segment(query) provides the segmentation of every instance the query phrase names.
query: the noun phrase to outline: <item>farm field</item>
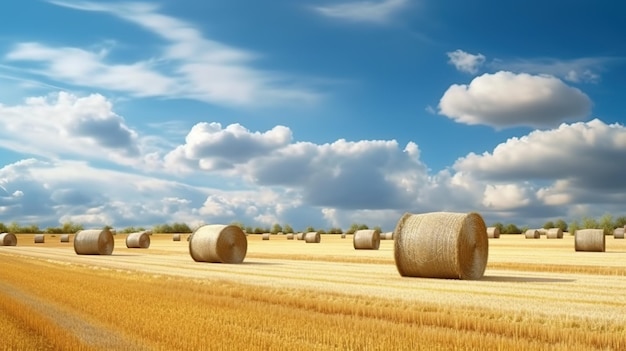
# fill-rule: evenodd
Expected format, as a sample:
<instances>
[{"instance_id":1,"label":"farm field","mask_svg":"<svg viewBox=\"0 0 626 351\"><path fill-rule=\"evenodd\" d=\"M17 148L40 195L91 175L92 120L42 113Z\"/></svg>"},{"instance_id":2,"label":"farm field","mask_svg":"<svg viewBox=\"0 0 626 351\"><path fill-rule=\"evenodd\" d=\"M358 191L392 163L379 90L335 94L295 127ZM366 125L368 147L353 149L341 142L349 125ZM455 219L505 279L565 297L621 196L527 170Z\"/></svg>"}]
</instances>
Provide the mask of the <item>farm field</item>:
<instances>
[{"instance_id":1,"label":"farm field","mask_svg":"<svg viewBox=\"0 0 626 351\"><path fill-rule=\"evenodd\" d=\"M46 235L44 244L34 244L33 235L18 234L18 246L0 247L0 350L626 350L626 241L606 237L606 252L574 252L574 236L565 235L563 239L525 239L523 235L505 235L489 241L489 258L484 278L476 281L400 277L394 265L392 240L381 240L380 250L353 250L352 236L323 235L319 244L287 239L273 234L269 240L261 240L261 235L249 235L247 256L242 264L220 264L195 262L190 258L186 233L180 241L172 241L172 235L153 234L149 249L127 249L124 234L115 235L115 251L109 256L75 255L72 242L61 243L58 236Z\"/></svg>"}]
</instances>

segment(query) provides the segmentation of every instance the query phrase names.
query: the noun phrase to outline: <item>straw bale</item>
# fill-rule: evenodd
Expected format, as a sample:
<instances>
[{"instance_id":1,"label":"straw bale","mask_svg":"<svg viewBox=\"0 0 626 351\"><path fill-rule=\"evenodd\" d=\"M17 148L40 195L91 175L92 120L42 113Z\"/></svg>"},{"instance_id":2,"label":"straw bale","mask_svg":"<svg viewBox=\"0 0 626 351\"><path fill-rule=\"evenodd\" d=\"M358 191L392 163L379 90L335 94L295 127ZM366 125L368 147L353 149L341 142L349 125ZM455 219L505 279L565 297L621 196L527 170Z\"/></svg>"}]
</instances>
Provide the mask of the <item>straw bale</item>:
<instances>
[{"instance_id":1,"label":"straw bale","mask_svg":"<svg viewBox=\"0 0 626 351\"><path fill-rule=\"evenodd\" d=\"M173 241L181 241L181 234L177 233L175 235L174 233L172 237Z\"/></svg>"},{"instance_id":2,"label":"straw bale","mask_svg":"<svg viewBox=\"0 0 626 351\"><path fill-rule=\"evenodd\" d=\"M369 229L365 230L357 230L354 234L353 239L353 243L354 249L360 250L358 249L378 250L380 245L380 231L375 229Z\"/></svg>"},{"instance_id":3,"label":"straw bale","mask_svg":"<svg viewBox=\"0 0 626 351\"><path fill-rule=\"evenodd\" d=\"M299 232L301 233L297 233L296 238L298 240L304 240L304 235L307 233Z\"/></svg>"},{"instance_id":4,"label":"straw bale","mask_svg":"<svg viewBox=\"0 0 626 351\"><path fill-rule=\"evenodd\" d=\"M487 230L487 234L488 238L499 238L500 236L500 232L499 227L488 227Z\"/></svg>"},{"instance_id":5,"label":"straw bale","mask_svg":"<svg viewBox=\"0 0 626 351\"><path fill-rule=\"evenodd\" d=\"M34 243L45 243L45 235L43 234L35 234L34 237Z\"/></svg>"},{"instance_id":6,"label":"straw bale","mask_svg":"<svg viewBox=\"0 0 626 351\"><path fill-rule=\"evenodd\" d=\"M263 233L262 236L262 240L270 240L270 233Z\"/></svg>"},{"instance_id":7,"label":"straw bale","mask_svg":"<svg viewBox=\"0 0 626 351\"><path fill-rule=\"evenodd\" d=\"M546 234L546 238L551 239L562 239L563 237L563 230L560 228L551 228L549 229L548 229Z\"/></svg>"},{"instance_id":8,"label":"straw bale","mask_svg":"<svg viewBox=\"0 0 626 351\"><path fill-rule=\"evenodd\" d=\"M539 239L540 237L540 233L538 230L534 229L527 229L525 233L525 238L528 239Z\"/></svg>"},{"instance_id":9,"label":"straw bale","mask_svg":"<svg viewBox=\"0 0 626 351\"><path fill-rule=\"evenodd\" d=\"M247 253L247 237L240 227L235 225L224 225L214 224L212 225L204 225L195 230L190 239L189 244L189 252L194 261L199 262L226 263L242 263Z\"/></svg>"},{"instance_id":10,"label":"straw bale","mask_svg":"<svg viewBox=\"0 0 626 351\"><path fill-rule=\"evenodd\" d=\"M396 267L401 276L464 279L480 279L484 274L488 257L488 241L485 223L481 215L475 212L467 213L433 212L432 213L414 214L406 213L399 220L394 231L395 238L394 245L394 256Z\"/></svg>"},{"instance_id":11,"label":"straw bale","mask_svg":"<svg viewBox=\"0 0 626 351\"><path fill-rule=\"evenodd\" d=\"M320 243L321 239L319 232L315 231L311 232L307 232L304 236L304 239L306 243Z\"/></svg>"},{"instance_id":12,"label":"straw bale","mask_svg":"<svg viewBox=\"0 0 626 351\"><path fill-rule=\"evenodd\" d=\"M6 233L6 232L0 234L0 246L16 246L17 244L17 237L12 233Z\"/></svg>"},{"instance_id":13,"label":"straw bale","mask_svg":"<svg viewBox=\"0 0 626 351\"><path fill-rule=\"evenodd\" d=\"M626 228L624 227L620 227L614 229L613 235L615 239L624 239L625 235Z\"/></svg>"},{"instance_id":14,"label":"straw bale","mask_svg":"<svg viewBox=\"0 0 626 351\"><path fill-rule=\"evenodd\" d=\"M114 248L114 237L108 229L90 229L88 230L82 230L76 233L74 240L74 249L77 254L81 255L111 255Z\"/></svg>"},{"instance_id":15,"label":"straw bale","mask_svg":"<svg viewBox=\"0 0 626 351\"><path fill-rule=\"evenodd\" d=\"M151 241L150 237L147 231L141 231L137 232L129 233L125 240L127 248L149 248Z\"/></svg>"},{"instance_id":16,"label":"straw bale","mask_svg":"<svg viewBox=\"0 0 626 351\"><path fill-rule=\"evenodd\" d=\"M580 229L575 231L575 251L605 252L605 235L603 229Z\"/></svg>"},{"instance_id":17,"label":"straw bale","mask_svg":"<svg viewBox=\"0 0 626 351\"><path fill-rule=\"evenodd\" d=\"M293 233L290 233L286 234L287 241L288 240L292 240L294 239L294 235Z\"/></svg>"},{"instance_id":18,"label":"straw bale","mask_svg":"<svg viewBox=\"0 0 626 351\"><path fill-rule=\"evenodd\" d=\"M60 242L64 243L66 242L70 242L70 235L68 234L62 234L60 237Z\"/></svg>"},{"instance_id":19,"label":"straw bale","mask_svg":"<svg viewBox=\"0 0 626 351\"><path fill-rule=\"evenodd\" d=\"M346 234L344 233L341 234L341 239L345 239L346 238Z\"/></svg>"}]
</instances>

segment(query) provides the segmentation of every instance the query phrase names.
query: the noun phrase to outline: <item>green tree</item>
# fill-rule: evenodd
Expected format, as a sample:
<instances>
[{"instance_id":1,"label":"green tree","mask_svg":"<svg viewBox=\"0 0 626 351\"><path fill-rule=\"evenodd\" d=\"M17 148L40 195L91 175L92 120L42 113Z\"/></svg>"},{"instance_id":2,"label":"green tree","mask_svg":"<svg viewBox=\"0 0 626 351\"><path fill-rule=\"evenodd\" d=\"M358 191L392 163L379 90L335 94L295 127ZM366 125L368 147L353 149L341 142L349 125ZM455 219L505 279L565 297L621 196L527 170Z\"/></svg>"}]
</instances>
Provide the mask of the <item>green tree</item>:
<instances>
[{"instance_id":1,"label":"green tree","mask_svg":"<svg viewBox=\"0 0 626 351\"><path fill-rule=\"evenodd\" d=\"M571 222L568 227L569 229L569 233L572 235L574 235L577 230L582 228L577 220L575 220Z\"/></svg>"},{"instance_id":2,"label":"green tree","mask_svg":"<svg viewBox=\"0 0 626 351\"><path fill-rule=\"evenodd\" d=\"M243 230L245 230L245 227L243 223L242 222L234 221L230 223L230 224L238 227Z\"/></svg>"},{"instance_id":3,"label":"green tree","mask_svg":"<svg viewBox=\"0 0 626 351\"><path fill-rule=\"evenodd\" d=\"M361 224L358 226L358 230L366 230L370 228L365 224Z\"/></svg>"},{"instance_id":4,"label":"green tree","mask_svg":"<svg viewBox=\"0 0 626 351\"><path fill-rule=\"evenodd\" d=\"M283 232L287 234L288 233L294 233L294 231L292 227L288 224L284 224L283 228Z\"/></svg>"},{"instance_id":5,"label":"green tree","mask_svg":"<svg viewBox=\"0 0 626 351\"><path fill-rule=\"evenodd\" d=\"M501 232L501 233L506 234L520 234L521 232L521 230L514 224L511 223L507 225L504 228Z\"/></svg>"},{"instance_id":6,"label":"green tree","mask_svg":"<svg viewBox=\"0 0 626 351\"><path fill-rule=\"evenodd\" d=\"M622 227L626 226L626 216L620 216L615 219L615 223L614 224L616 228L621 227Z\"/></svg>"},{"instance_id":7,"label":"green tree","mask_svg":"<svg viewBox=\"0 0 626 351\"><path fill-rule=\"evenodd\" d=\"M16 222L14 221L10 223L7 229L8 232L15 233L21 233L21 229L19 224Z\"/></svg>"},{"instance_id":8,"label":"green tree","mask_svg":"<svg viewBox=\"0 0 626 351\"><path fill-rule=\"evenodd\" d=\"M7 229L7 225L6 227L5 224L0 222L0 233L2 233L9 232L8 227Z\"/></svg>"},{"instance_id":9,"label":"green tree","mask_svg":"<svg viewBox=\"0 0 626 351\"><path fill-rule=\"evenodd\" d=\"M308 226L305 230L305 232L312 232L316 231L314 227L312 226Z\"/></svg>"},{"instance_id":10,"label":"green tree","mask_svg":"<svg viewBox=\"0 0 626 351\"><path fill-rule=\"evenodd\" d=\"M597 220L591 217L587 216L584 216L582 220L581 227L577 229L597 229L599 228L599 224Z\"/></svg>"},{"instance_id":11,"label":"green tree","mask_svg":"<svg viewBox=\"0 0 626 351\"><path fill-rule=\"evenodd\" d=\"M328 233L333 234L342 234L343 232L344 231L340 228L336 227L333 227L329 229Z\"/></svg>"},{"instance_id":12,"label":"green tree","mask_svg":"<svg viewBox=\"0 0 626 351\"><path fill-rule=\"evenodd\" d=\"M246 226L245 231L247 233L254 233L254 229L250 226Z\"/></svg>"},{"instance_id":13,"label":"green tree","mask_svg":"<svg viewBox=\"0 0 626 351\"><path fill-rule=\"evenodd\" d=\"M185 223L181 223L175 222L172 226L173 233L191 233L192 231L189 226Z\"/></svg>"},{"instance_id":14,"label":"green tree","mask_svg":"<svg viewBox=\"0 0 626 351\"><path fill-rule=\"evenodd\" d=\"M276 234L283 231L283 229L281 225L277 223L275 223L270 231L271 234Z\"/></svg>"},{"instance_id":15,"label":"green tree","mask_svg":"<svg viewBox=\"0 0 626 351\"><path fill-rule=\"evenodd\" d=\"M615 227L613 220L612 215L608 214L604 214L600 219L599 223L599 228L604 230L604 234L607 235L612 235Z\"/></svg>"},{"instance_id":16,"label":"green tree","mask_svg":"<svg viewBox=\"0 0 626 351\"><path fill-rule=\"evenodd\" d=\"M69 221L62 223L62 233L65 233L72 234L84 229L83 225L81 224L73 223L72 221Z\"/></svg>"},{"instance_id":17,"label":"green tree","mask_svg":"<svg viewBox=\"0 0 626 351\"><path fill-rule=\"evenodd\" d=\"M548 221L544 223L543 228L544 229L548 229L555 228L555 224L551 221Z\"/></svg>"},{"instance_id":18,"label":"green tree","mask_svg":"<svg viewBox=\"0 0 626 351\"><path fill-rule=\"evenodd\" d=\"M359 224L355 223L354 222L346 232L346 234L353 234L358 230L359 226Z\"/></svg>"},{"instance_id":19,"label":"green tree","mask_svg":"<svg viewBox=\"0 0 626 351\"><path fill-rule=\"evenodd\" d=\"M556 228L560 228L563 232L567 232L568 230L568 226L566 222L562 219L558 219L560 220L557 220L554 226Z\"/></svg>"},{"instance_id":20,"label":"green tree","mask_svg":"<svg viewBox=\"0 0 626 351\"><path fill-rule=\"evenodd\" d=\"M495 222L492 226L498 229L500 233L504 233L504 225L500 222Z\"/></svg>"}]
</instances>

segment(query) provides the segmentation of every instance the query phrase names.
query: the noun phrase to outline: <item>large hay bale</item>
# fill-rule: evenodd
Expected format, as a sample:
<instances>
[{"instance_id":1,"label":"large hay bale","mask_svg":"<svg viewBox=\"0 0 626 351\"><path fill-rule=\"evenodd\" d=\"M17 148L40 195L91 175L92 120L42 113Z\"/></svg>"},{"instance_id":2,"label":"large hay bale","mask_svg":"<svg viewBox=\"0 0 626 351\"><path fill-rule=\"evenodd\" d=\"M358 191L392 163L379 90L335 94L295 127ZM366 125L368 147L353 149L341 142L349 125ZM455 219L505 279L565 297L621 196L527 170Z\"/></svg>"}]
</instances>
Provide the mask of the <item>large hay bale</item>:
<instances>
[{"instance_id":1,"label":"large hay bale","mask_svg":"<svg viewBox=\"0 0 626 351\"><path fill-rule=\"evenodd\" d=\"M297 234L296 237L297 240L304 240L304 237L305 233L301 232Z\"/></svg>"},{"instance_id":2,"label":"large hay bale","mask_svg":"<svg viewBox=\"0 0 626 351\"><path fill-rule=\"evenodd\" d=\"M263 233L262 236L262 240L270 240L270 233Z\"/></svg>"},{"instance_id":3,"label":"large hay bale","mask_svg":"<svg viewBox=\"0 0 626 351\"><path fill-rule=\"evenodd\" d=\"M620 228L615 228L613 233L614 239L624 239L625 235L626 229L625 227L618 227Z\"/></svg>"},{"instance_id":4,"label":"large hay bale","mask_svg":"<svg viewBox=\"0 0 626 351\"><path fill-rule=\"evenodd\" d=\"M290 233L286 234L286 239L288 240L292 240L294 239L294 235L293 233Z\"/></svg>"},{"instance_id":5,"label":"large hay bale","mask_svg":"<svg viewBox=\"0 0 626 351\"><path fill-rule=\"evenodd\" d=\"M114 239L112 233L107 229L92 229L88 230L82 230L76 233L74 240L74 249L77 255L111 255L114 248Z\"/></svg>"},{"instance_id":6,"label":"large hay bale","mask_svg":"<svg viewBox=\"0 0 626 351\"><path fill-rule=\"evenodd\" d=\"M394 247L394 256L396 267L401 276L464 279L480 279L484 274L488 257L488 241L485 223L481 215L475 212L469 213L431 212L433 213L414 214L406 213L399 220L394 231L395 238Z\"/></svg>"},{"instance_id":7,"label":"large hay bale","mask_svg":"<svg viewBox=\"0 0 626 351\"><path fill-rule=\"evenodd\" d=\"M43 234L35 234L34 237L34 243L45 243L45 235Z\"/></svg>"},{"instance_id":8,"label":"large hay bale","mask_svg":"<svg viewBox=\"0 0 626 351\"><path fill-rule=\"evenodd\" d=\"M546 238L551 239L559 239L563 238L563 230L560 228L551 228L549 229L548 229L546 234Z\"/></svg>"},{"instance_id":9,"label":"large hay bale","mask_svg":"<svg viewBox=\"0 0 626 351\"><path fill-rule=\"evenodd\" d=\"M605 252L605 235L603 229L580 229L575 231L575 251Z\"/></svg>"},{"instance_id":10,"label":"large hay bale","mask_svg":"<svg viewBox=\"0 0 626 351\"><path fill-rule=\"evenodd\" d=\"M242 263L247 253L247 237L239 226L231 225L214 225L204 225L196 229L191 236L189 243L189 251L192 258L197 262L228 263Z\"/></svg>"},{"instance_id":11,"label":"large hay bale","mask_svg":"<svg viewBox=\"0 0 626 351\"><path fill-rule=\"evenodd\" d=\"M375 229L368 229L366 230L357 230L354 234L353 239L353 243L354 249L361 249L378 250L380 245L380 231Z\"/></svg>"},{"instance_id":12,"label":"large hay bale","mask_svg":"<svg viewBox=\"0 0 626 351\"><path fill-rule=\"evenodd\" d=\"M487 234L488 238L499 238L500 236L500 231L499 227L495 227L495 226L493 227L487 227Z\"/></svg>"},{"instance_id":13,"label":"large hay bale","mask_svg":"<svg viewBox=\"0 0 626 351\"><path fill-rule=\"evenodd\" d=\"M70 235L68 234L62 234L60 237L60 242L64 243L69 242L70 242Z\"/></svg>"},{"instance_id":14,"label":"large hay bale","mask_svg":"<svg viewBox=\"0 0 626 351\"><path fill-rule=\"evenodd\" d=\"M315 231L311 232L307 232L304 236L305 243L320 243L321 239L319 232Z\"/></svg>"},{"instance_id":15,"label":"large hay bale","mask_svg":"<svg viewBox=\"0 0 626 351\"><path fill-rule=\"evenodd\" d=\"M129 233L125 241L127 248L149 248L151 241L150 236L147 231L142 231L138 232Z\"/></svg>"},{"instance_id":16,"label":"large hay bale","mask_svg":"<svg viewBox=\"0 0 626 351\"><path fill-rule=\"evenodd\" d=\"M534 229L529 229L525 231L525 238L528 239L539 239L540 237L540 233L538 230Z\"/></svg>"},{"instance_id":17,"label":"large hay bale","mask_svg":"<svg viewBox=\"0 0 626 351\"><path fill-rule=\"evenodd\" d=\"M0 246L16 246L17 244L17 237L12 233L6 233L6 232L0 234Z\"/></svg>"}]
</instances>

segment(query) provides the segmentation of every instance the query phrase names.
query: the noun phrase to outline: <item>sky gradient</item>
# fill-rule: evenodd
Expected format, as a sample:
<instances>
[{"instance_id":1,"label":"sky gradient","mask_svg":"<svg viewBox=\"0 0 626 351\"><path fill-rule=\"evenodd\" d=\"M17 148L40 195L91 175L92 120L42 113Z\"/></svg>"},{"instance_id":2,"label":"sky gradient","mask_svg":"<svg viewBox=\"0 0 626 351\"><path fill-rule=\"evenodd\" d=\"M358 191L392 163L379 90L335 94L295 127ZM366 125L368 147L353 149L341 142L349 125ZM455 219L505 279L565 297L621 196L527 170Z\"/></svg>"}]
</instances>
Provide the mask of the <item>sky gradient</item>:
<instances>
[{"instance_id":1,"label":"sky gradient","mask_svg":"<svg viewBox=\"0 0 626 351\"><path fill-rule=\"evenodd\" d=\"M328 1L167 0L156 2L26 0L4 4L0 13L0 222L47 227L70 221L89 227L128 227L183 222L189 225L241 223L252 227L290 224L294 229L347 227L356 222L392 231L401 214L437 211L480 212L488 225L498 222L537 227L550 220L626 215L626 136L624 100L626 93L625 5L615 1L525 2L521 3L483 0L473 2L410 0Z\"/></svg>"}]
</instances>

